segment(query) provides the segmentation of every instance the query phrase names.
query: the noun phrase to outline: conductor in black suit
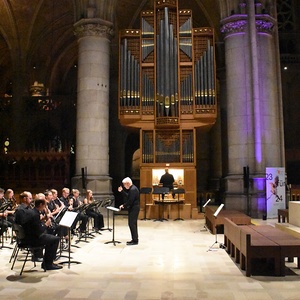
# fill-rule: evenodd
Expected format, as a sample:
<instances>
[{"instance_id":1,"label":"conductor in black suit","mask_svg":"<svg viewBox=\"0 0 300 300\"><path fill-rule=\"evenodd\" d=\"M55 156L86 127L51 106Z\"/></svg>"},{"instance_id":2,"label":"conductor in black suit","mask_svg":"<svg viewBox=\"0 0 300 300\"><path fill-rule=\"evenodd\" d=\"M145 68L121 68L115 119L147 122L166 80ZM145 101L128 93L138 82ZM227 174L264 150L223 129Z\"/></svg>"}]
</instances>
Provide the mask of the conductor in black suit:
<instances>
[{"instance_id":1,"label":"conductor in black suit","mask_svg":"<svg viewBox=\"0 0 300 300\"><path fill-rule=\"evenodd\" d=\"M123 185L125 189L121 186L117 190L122 193L124 197L124 204L120 205L119 207L120 209L124 209L124 208L128 210L128 224L131 232L132 240L128 242L127 241L127 245L137 245L139 240L138 239L138 231L137 222L140 209L140 196L138 188L134 185L133 186L132 180L128 177L127 177L122 180Z\"/></svg>"},{"instance_id":2,"label":"conductor in black suit","mask_svg":"<svg viewBox=\"0 0 300 300\"><path fill-rule=\"evenodd\" d=\"M165 187L169 188L169 190L173 190L173 185L175 180L174 179L173 175L169 173L168 169L165 169L165 174L162 175L160 179L160 183ZM162 196L162 199L164 199L164 193ZM173 194L173 199L175 196L175 194Z\"/></svg>"}]
</instances>

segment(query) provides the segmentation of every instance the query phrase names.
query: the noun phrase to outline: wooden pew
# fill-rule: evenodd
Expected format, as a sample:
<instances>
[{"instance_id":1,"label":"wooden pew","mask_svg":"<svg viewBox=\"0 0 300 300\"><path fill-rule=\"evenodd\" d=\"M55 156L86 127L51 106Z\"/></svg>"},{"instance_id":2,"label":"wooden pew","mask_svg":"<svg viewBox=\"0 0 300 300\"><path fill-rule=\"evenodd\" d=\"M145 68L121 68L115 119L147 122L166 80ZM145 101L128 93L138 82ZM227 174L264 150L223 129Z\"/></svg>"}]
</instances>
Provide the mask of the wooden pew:
<instances>
[{"instance_id":1,"label":"wooden pew","mask_svg":"<svg viewBox=\"0 0 300 300\"><path fill-rule=\"evenodd\" d=\"M241 250L240 248L241 259L240 257L241 265L241 269L246 271L246 276L251 276L253 268L254 259L259 259L263 258L270 259L270 258L274 259L275 275L280 277L281 273L281 268L280 247L274 242L265 237L248 226L241 226L240 235L240 244Z\"/></svg>"},{"instance_id":2,"label":"wooden pew","mask_svg":"<svg viewBox=\"0 0 300 300\"><path fill-rule=\"evenodd\" d=\"M228 253L234 258L236 263L240 263L240 247L241 249L240 242L240 232L241 228L228 218L224 218L224 243L226 247Z\"/></svg>"},{"instance_id":3,"label":"wooden pew","mask_svg":"<svg viewBox=\"0 0 300 300\"><path fill-rule=\"evenodd\" d=\"M213 233L211 234L216 234L217 232L217 227L219 226L223 226L224 224L224 219L227 218L231 220L235 223L239 225L244 225L251 224L251 218L243 213L235 210L227 210L225 209L220 211L217 217L214 216L215 210L216 212L217 207L212 207L208 206L207 205L205 214L206 224L207 228Z\"/></svg>"},{"instance_id":4,"label":"wooden pew","mask_svg":"<svg viewBox=\"0 0 300 300\"><path fill-rule=\"evenodd\" d=\"M246 276L251 276L253 268L253 263L254 259L259 258L274 259L274 267L275 275L280 276L285 276L285 258L288 257L289 259L297 257L298 268L300 268L300 239L297 238L269 225L261 225L257 226L253 225L244 225L240 226L236 224L228 218L224 218L224 242L227 248L227 251L231 256L235 258L236 263L240 263L241 269L246 271Z\"/></svg>"},{"instance_id":5,"label":"wooden pew","mask_svg":"<svg viewBox=\"0 0 300 300\"><path fill-rule=\"evenodd\" d=\"M277 244L280 248L280 263L281 275L284 276L285 274L285 258L289 258L289 261L293 261L294 256L297 258L297 267L300 268L300 239L295 237L272 226L268 225L262 225L260 226L250 226L254 230Z\"/></svg>"}]
</instances>

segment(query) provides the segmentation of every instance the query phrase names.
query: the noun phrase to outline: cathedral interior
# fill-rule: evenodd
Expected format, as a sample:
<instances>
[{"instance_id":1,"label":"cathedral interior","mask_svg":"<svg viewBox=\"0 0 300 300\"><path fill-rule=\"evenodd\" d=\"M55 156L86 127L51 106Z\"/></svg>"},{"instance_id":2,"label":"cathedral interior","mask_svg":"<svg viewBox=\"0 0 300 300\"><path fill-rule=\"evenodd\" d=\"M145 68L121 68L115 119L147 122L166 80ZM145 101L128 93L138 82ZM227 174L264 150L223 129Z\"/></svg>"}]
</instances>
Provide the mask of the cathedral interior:
<instances>
[{"instance_id":1,"label":"cathedral interior","mask_svg":"<svg viewBox=\"0 0 300 300\"><path fill-rule=\"evenodd\" d=\"M119 113L120 33L124 29L135 30L141 28L141 12L154 10L154 0L133 1L129 0L87 0L81 1L59 0L32 0L28 1L4 0L0 4L0 136L1 153L0 160L0 184L4 189L11 188L17 193L26 189L35 192L54 187L58 189L73 185L72 178L81 177L83 165L76 157L78 150L78 131L79 61L78 34L74 25L84 20L95 18L103 21L109 29L109 57L109 90L107 98L108 112L108 125L101 131L107 131L108 147L102 155L107 161L108 169L95 171L91 175L111 177L111 187L105 187L105 194L114 194L118 185L125 176L130 176L139 187L145 184L140 182L140 157L141 139L139 126L125 126ZM230 175L238 176L243 182L243 167L250 164L250 177L261 175L261 169L251 165L250 155L238 162L239 170L232 168L228 159L231 151L227 135L230 125L228 110L230 106L226 97L225 73L229 70L226 60L226 40L222 30L223 20L242 13L245 5L253 1L178 0L178 10L192 10L192 28L213 28L214 32L213 40L216 77L216 116L193 129L196 137L195 146L193 201L205 200L207 194L212 194L220 200L226 188L223 179ZM280 149L279 159L272 161L269 166L267 158L263 167L286 167L287 184L296 189L300 181L300 148L298 118L300 107L298 99L299 92L299 80L300 47L298 35L300 26L299 20L300 2L295 0L255 1L257 13L274 17L275 30L274 39L275 54L278 46L280 62L280 69L277 75L280 81L279 96L282 101L282 120L278 116L278 124L272 122L272 127L280 127L284 141L275 142ZM266 147L264 157L272 156L272 148ZM159 168L164 168L166 162L162 160ZM272 111L275 103L267 103ZM87 167L87 177L92 167ZM101 193L101 187L97 188L96 193ZM171 5L173 1L165 1ZM146 185L152 184L146 181Z\"/></svg>"}]
</instances>

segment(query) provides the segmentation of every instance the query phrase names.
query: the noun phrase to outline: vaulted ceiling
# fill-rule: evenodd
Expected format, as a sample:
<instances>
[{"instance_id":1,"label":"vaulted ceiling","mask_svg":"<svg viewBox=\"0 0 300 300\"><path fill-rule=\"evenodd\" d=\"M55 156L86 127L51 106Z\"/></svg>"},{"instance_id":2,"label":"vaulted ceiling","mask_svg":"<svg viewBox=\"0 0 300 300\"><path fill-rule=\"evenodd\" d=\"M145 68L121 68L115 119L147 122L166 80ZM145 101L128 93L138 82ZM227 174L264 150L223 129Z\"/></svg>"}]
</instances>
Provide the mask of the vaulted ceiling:
<instances>
[{"instance_id":1,"label":"vaulted ceiling","mask_svg":"<svg viewBox=\"0 0 300 300\"><path fill-rule=\"evenodd\" d=\"M34 81L45 82L54 93L70 93L76 89L77 42L73 32L73 25L80 16L84 16L84 2L99 5L103 8L116 9L113 17L115 34L111 42L112 74L117 70L118 42L118 30L129 28L139 28L140 12L153 9L153 0L80 0L0 0L0 96L10 91L10 85L18 73L22 73L22 77L26 82L25 86L30 86ZM201 27L206 26L215 27L218 36L219 18L218 0L179 0L179 8L193 9L193 27Z\"/></svg>"}]
</instances>

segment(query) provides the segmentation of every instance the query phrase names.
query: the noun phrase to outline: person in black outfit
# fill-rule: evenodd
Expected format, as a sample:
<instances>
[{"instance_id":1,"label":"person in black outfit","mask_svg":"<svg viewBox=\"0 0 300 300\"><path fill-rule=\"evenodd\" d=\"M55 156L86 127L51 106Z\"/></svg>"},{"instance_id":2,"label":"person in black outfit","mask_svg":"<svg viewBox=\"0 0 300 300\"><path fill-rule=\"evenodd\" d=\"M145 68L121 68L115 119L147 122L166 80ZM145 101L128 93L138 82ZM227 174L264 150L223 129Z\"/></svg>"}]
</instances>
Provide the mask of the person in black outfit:
<instances>
[{"instance_id":1,"label":"person in black outfit","mask_svg":"<svg viewBox=\"0 0 300 300\"><path fill-rule=\"evenodd\" d=\"M80 224L78 228L77 229L79 232L81 234L87 231L86 230L88 220L88 216L84 213L80 211L80 207L81 207L83 203L79 200L79 197L80 193L78 189L72 189L72 197L69 198L69 205L68 209L75 212L78 212L77 216L71 228L71 229L73 232L75 228L77 223L80 222Z\"/></svg>"},{"instance_id":2,"label":"person in black outfit","mask_svg":"<svg viewBox=\"0 0 300 300\"><path fill-rule=\"evenodd\" d=\"M132 180L128 177L127 177L122 180L123 185L125 189L125 191L121 185L118 189L118 191L122 193L125 199L124 200L124 204L120 205L119 207L120 209L124 209L124 208L128 210L128 224L131 232L132 240L128 242L127 241L127 245L137 245L139 240L138 239L138 231L137 222L140 209L140 199L139 192L138 188L134 185L133 186Z\"/></svg>"},{"instance_id":3,"label":"person in black outfit","mask_svg":"<svg viewBox=\"0 0 300 300\"><path fill-rule=\"evenodd\" d=\"M7 210L0 212L0 219L1 217L0 224L0 235L4 235L2 234L7 231L8 227L11 227L12 225L11 223L7 221L7 218L8 214ZM4 197L4 189L0 188L0 207L4 209L5 207L7 208L8 203L6 199Z\"/></svg>"},{"instance_id":4,"label":"person in black outfit","mask_svg":"<svg viewBox=\"0 0 300 300\"><path fill-rule=\"evenodd\" d=\"M100 212L95 209L95 206L92 205L95 204L92 190L89 190L89 188L86 192L86 197L83 202L85 204L90 204L91 206L91 208L86 209L86 215L89 217L93 218L94 222L94 227L93 229L97 232L103 228L104 226L104 221L103 216Z\"/></svg>"},{"instance_id":5,"label":"person in black outfit","mask_svg":"<svg viewBox=\"0 0 300 300\"><path fill-rule=\"evenodd\" d=\"M69 188L64 187L62 190L62 195L59 199L67 208L69 205L69 196L70 192Z\"/></svg>"},{"instance_id":6,"label":"person in black outfit","mask_svg":"<svg viewBox=\"0 0 300 300\"><path fill-rule=\"evenodd\" d=\"M49 219L44 223L41 219L40 215L45 209L46 205L46 201L43 199L36 199L34 208L30 210L29 205L26 209L26 205L21 208L17 208L15 220L17 224L22 225L25 235L24 243L29 244L32 246L45 246L45 251L42 266L43 270L55 270L60 269L63 267L53 263L55 259L59 242L59 237L46 233L46 227L50 225L51 220ZM30 199L32 199L31 193L27 192L23 192L24 195L20 195L21 198L27 198L25 202L29 203Z\"/></svg>"},{"instance_id":7,"label":"person in black outfit","mask_svg":"<svg viewBox=\"0 0 300 300\"><path fill-rule=\"evenodd\" d=\"M160 182L163 186L164 187L170 188L169 189L170 191L173 190L173 185L175 180L174 179L173 175L169 173L168 169L165 169L165 174L161 176L160 181ZM164 193L162 196L162 199L164 199ZM173 198L175 197L175 194L172 194Z\"/></svg>"}]
</instances>

